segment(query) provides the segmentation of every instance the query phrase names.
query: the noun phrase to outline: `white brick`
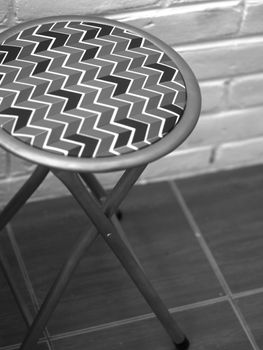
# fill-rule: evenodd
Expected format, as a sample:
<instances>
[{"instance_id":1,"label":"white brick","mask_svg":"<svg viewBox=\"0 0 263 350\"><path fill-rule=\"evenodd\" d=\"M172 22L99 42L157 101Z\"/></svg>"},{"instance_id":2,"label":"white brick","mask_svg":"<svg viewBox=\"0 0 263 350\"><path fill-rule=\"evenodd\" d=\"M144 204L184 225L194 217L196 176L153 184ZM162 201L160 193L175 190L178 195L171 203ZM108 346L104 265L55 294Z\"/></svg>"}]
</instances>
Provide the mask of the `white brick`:
<instances>
[{"instance_id":1,"label":"white brick","mask_svg":"<svg viewBox=\"0 0 263 350\"><path fill-rule=\"evenodd\" d=\"M9 178L7 178L0 181L0 209L1 211L1 207L5 206L7 203L17 191L18 190L20 186L12 186L13 184L13 179ZM22 183L21 184L22 186Z\"/></svg>"},{"instance_id":2,"label":"white brick","mask_svg":"<svg viewBox=\"0 0 263 350\"><path fill-rule=\"evenodd\" d=\"M254 108L242 110L235 110L213 115L208 115L200 118L192 134L186 140L181 148L189 147L190 148L211 145L218 145L227 142L247 139L263 135L263 107L258 108Z\"/></svg>"},{"instance_id":3,"label":"white brick","mask_svg":"<svg viewBox=\"0 0 263 350\"><path fill-rule=\"evenodd\" d=\"M157 0L111 0L105 1L83 0L55 0L57 1L49 0L44 1L42 0L16 0L16 13L19 20L25 20L32 19L40 17L61 15L76 14L85 15L102 13L111 11L116 10L143 7L153 5L159 1Z\"/></svg>"},{"instance_id":4,"label":"white brick","mask_svg":"<svg viewBox=\"0 0 263 350\"><path fill-rule=\"evenodd\" d=\"M62 196L69 195L68 191L65 187L51 172L48 176L29 200L30 201L40 200L48 198L54 198ZM25 182L29 176L20 176L18 177L11 177L0 182L0 207L7 203L17 191ZM102 183L105 188L112 188L121 175L121 172L116 172L112 173L98 174L98 178Z\"/></svg>"},{"instance_id":5,"label":"white brick","mask_svg":"<svg viewBox=\"0 0 263 350\"><path fill-rule=\"evenodd\" d=\"M42 199L47 198L57 197L65 195L69 193L67 189L61 184L59 180L55 178L51 173L44 181L30 199L30 201ZM21 177L10 177L5 181L1 183L0 187L1 193L0 192L1 198L1 203L6 203L17 191L25 182L29 176L23 176Z\"/></svg>"},{"instance_id":6,"label":"white brick","mask_svg":"<svg viewBox=\"0 0 263 350\"><path fill-rule=\"evenodd\" d=\"M12 176L25 174L30 173L34 170L35 166L35 165L31 163L13 155L10 155L10 164L9 171Z\"/></svg>"},{"instance_id":7,"label":"white brick","mask_svg":"<svg viewBox=\"0 0 263 350\"><path fill-rule=\"evenodd\" d=\"M256 139L247 140L239 142L229 143L222 145L217 151L215 160L214 167L219 169L228 168L233 168L235 167L249 165L263 163L263 137L255 138Z\"/></svg>"},{"instance_id":8,"label":"white brick","mask_svg":"<svg viewBox=\"0 0 263 350\"><path fill-rule=\"evenodd\" d=\"M201 94L202 98L202 113L213 112L217 111L224 110L226 105L225 90L226 90L225 85L225 81L221 80L219 81L212 81L204 82L200 83Z\"/></svg>"},{"instance_id":9,"label":"white brick","mask_svg":"<svg viewBox=\"0 0 263 350\"><path fill-rule=\"evenodd\" d=\"M230 83L229 88L229 100L230 106L235 107L244 107L256 105L263 105L263 98L262 94L263 88L263 74L259 74L257 75L240 77L235 79Z\"/></svg>"},{"instance_id":10,"label":"white brick","mask_svg":"<svg viewBox=\"0 0 263 350\"><path fill-rule=\"evenodd\" d=\"M7 157L6 152L2 149L0 149L0 178L2 178L6 176L7 168Z\"/></svg>"},{"instance_id":11,"label":"white brick","mask_svg":"<svg viewBox=\"0 0 263 350\"><path fill-rule=\"evenodd\" d=\"M241 28L241 34L248 34L263 33L263 4L262 0L246 0L245 2L244 19Z\"/></svg>"},{"instance_id":12,"label":"white brick","mask_svg":"<svg viewBox=\"0 0 263 350\"><path fill-rule=\"evenodd\" d=\"M112 188L116 183L122 174L123 172L121 171L116 172L104 173L96 174L96 176L98 179L102 184L105 188Z\"/></svg>"},{"instance_id":13,"label":"white brick","mask_svg":"<svg viewBox=\"0 0 263 350\"><path fill-rule=\"evenodd\" d=\"M7 20L8 16L8 12L9 8L10 0L0 0L0 22L6 23L4 22Z\"/></svg>"},{"instance_id":14,"label":"white brick","mask_svg":"<svg viewBox=\"0 0 263 350\"><path fill-rule=\"evenodd\" d=\"M140 178L138 183L142 183L160 180L165 178L167 179L176 177L180 177L198 172L204 172L209 165L211 151L211 147L202 147L197 149L177 151L170 155L150 164ZM49 174L45 181L41 185L30 199L29 201L41 200L48 198L54 198L62 196L69 195L68 191L56 177L51 174ZM0 186L0 206L4 206L24 183L28 177L26 175L22 177L12 177L1 181ZM123 172L115 172L113 173L97 174L98 178L106 188L112 188Z\"/></svg>"},{"instance_id":15,"label":"white brick","mask_svg":"<svg viewBox=\"0 0 263 350\"><path fill-rule=\"evenodd\" d=\"M149 11L140 11L133 13L127 13L114 16L114 18L122 20L130 24L148 31L171 45L176 44L194 42L200 40L205 40L221 38L234 34L238 31L241 15L240 0L226 2L213 2L201 4L160 9L156 9Z\"/></svg>"},{"instance_id":16,"label":"white brick","mask_svg":"<svg viewBox=\"0 0 263 350\"><path fill-rule=\"evenodd\" d=\"M263 43L263 37L256 37L254 38L241 38L233 40L229 40L216 43L207 43L200 45L182 46L177 49L188 63L198 78L201 79L206 80L214 78L221 78L244 74L254 73L262 71Z\"/></svg>"},{"instance_id":17,"label":"white brick","mask_svg":"<svg viewBox=\"0 0 263 350\"><path fill-rule=\"evenodd\" d=\"M193 174L205 172L210 165L211 147L201 147L199 148L183 150L178 150L174 152L170 155L150 164L146 169L143 174L140 182L150 182L160 180L177 178L187 176Z\"/></svg>"}]
</instances>

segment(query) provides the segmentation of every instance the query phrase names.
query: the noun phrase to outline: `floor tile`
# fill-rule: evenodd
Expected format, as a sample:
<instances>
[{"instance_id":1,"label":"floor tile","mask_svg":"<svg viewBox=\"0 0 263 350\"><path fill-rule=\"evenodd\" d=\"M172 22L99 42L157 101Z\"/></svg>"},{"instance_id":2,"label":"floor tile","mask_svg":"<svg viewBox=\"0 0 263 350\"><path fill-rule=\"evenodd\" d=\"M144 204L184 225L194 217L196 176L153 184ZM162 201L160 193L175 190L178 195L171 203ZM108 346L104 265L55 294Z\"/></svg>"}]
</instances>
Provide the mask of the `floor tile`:
<instances>
[{"instance_id":1,"label":"floor tile","mask_svg":"<svg viewBox=\"0 0 263 350\"><path fill-rule=\"evenodd\" d=\"M45 343L40 343L36 345L38 346L37 347L36 350L50 350L50 346L49 346Z\"/></svg>"},{"instance_id":2,"label":"floor tile","mask_svg":"<svg viewBox=\"0 0 263 350\"><path fill-rule=\"evenodd\" d=\"M259 293L261 294L252 295L247 297L240 298L238 301L239 306L252 332L260 349L262 349L263 347L263 334L262 330L263 318L263 293Z\"/></svg>"},{"instance_id":3,"label":"floor tile","mask_svg":"<svg viewBox=\"0 0 263 350\"><path fill-rule=\"evenodd\" d=\"M4 346L16 344L21 341L26 331L26 324L22 316L14 298L3 271L0 266L0 348ZM0 237L0 243L1 251L12 275L20 294L25 302L32 315L33 313L33 308L18 265L14 254L11 249L10 242L7 235L7 230L2 230Z\"/></svg>"},{"instance_id":4,"label":"floor tile","mask_svg":"<svg viewBox=\"0 0 263 350\"><path fill-rule=\"evenodd\" d=\"M0 331L0 348L4 346L15 344L21 341L26 331L26 326L16 305L15 301L7 284L1 269L0 270Z\"/></svg>"},{"instance_id":5,"label":"floor tile","mask_svg":"<svg viewBox=\"0 0 263 350\"><path fill-rule=\"evenodd\" d=\"M128 236L154 285L169 307L192 303L222 295L222 291L184 217L167 184L161 183L147 186L136 186L123 206L124 215L123 224L127 232ZM49 330L54 334L114 321L150 312L148 307L116 259L102 240L98 239L84 257L68 287L49 324ZM89 225L88 221L70 197L55 200L30 204L23 210L12 224L37 295L42 300L78 234Z\"/></svg>"},{"instance_id":6,"label":"floor tile","mask_svg":"<svg viewBox=\"0 0 263 350\"><path fill-rule=\"evenodd\" d=\"M242 350L252 350L252 348L228 303L219 303L208 306L185 311L176 314L176 318L192 343L190 349L199 350L212 350L216 349L225 350L231 350L235 349ZM56 350L83 350L88 348L104 350L114 350L118 349L133 350L135 349L140 350L148 349L155 350L173 350L174 348L169 338L156 319L150 319L141 321L134 323L68 338L62 339L55 342Z\"/></svg>"},{"instance_id":7,"label":"floor tile","mask_svg":"<svg viewBox=\"0 0 263 350\"><path fill-rule=\"evenodd\" d=\"M238 292L263 286L263 260L262 256L263 244L263 217L262 213L263 201L263 166L244 168L238 170L228 171L192 178L177 181L178 186L190 209L195 219L230 287L233 292Z\"/></svg>"}]
</instances>

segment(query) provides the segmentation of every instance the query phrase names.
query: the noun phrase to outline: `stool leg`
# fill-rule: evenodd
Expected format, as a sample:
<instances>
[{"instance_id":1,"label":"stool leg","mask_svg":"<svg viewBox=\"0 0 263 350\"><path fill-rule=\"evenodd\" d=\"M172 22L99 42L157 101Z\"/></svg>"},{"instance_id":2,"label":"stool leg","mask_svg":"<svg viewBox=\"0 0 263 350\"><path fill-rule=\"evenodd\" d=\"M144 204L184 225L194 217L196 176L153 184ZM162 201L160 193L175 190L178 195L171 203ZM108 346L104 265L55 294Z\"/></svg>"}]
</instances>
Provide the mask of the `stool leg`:
<instances>
[{"instance_id":1,"label":"stool leg","mask_svg":"<svg viewBox=\"0 0 263 350\"><path fill-rule=\"evenodd\" d=\"M106 192L95 176L91 173L80 173L81 178L82 178L85 183L92 191L94 195L98 200L102 200L106 198L107 197L107 193Z\"/></svg>"},{"instance_id":2,"label":"stool leg","mask_svg":"<svg viewBox=\"0 0 263 350\"><path fill-rule=\"evenodd\" d=\"M172 339L178 350L187 349L189 345L189 342L178 326L148 279L127 245L118 232L111 220L107 218L96 202L85 189L83 184L77 174L61 172L59 175L60 180L64 183L97 228L99 232L122 264L150 306L165 329Z\"/></svg>"},{"instance_id":3,"label":"stool leg","mask_svg":"<svg viewBox=\"0 0 263 350\"><path fill-rule=\"evenodd\" d=\"M107 195L106 191L104 189L100 183L95 176L91 173L83 173L79 174L88 187L91 189L97 199L99 200L102 198L106 199ZM112 216L112 219L116 228L124 241L129 248L131 253L132 253L139 264L141 264L140 263L131 246L121 226L118 221L119 221L122 216L122 213L118 208L116 212L117 213Z\"/></svg>"},{"instance_id":4,"label":"stool leg","mask_svg":"<svg viewBox=\"0 0 263 350\"><path fill-rule=\"evenodd\" d=\"M69 282L70 278L74 272L81 258L86 250L93 242L97 236L97 230L93 228L79 238L75 244L69 258L68 258L47 295L43 303L40 308L38 313L33 322L19 350L33 350L37 342L41 335L42 330L44 329L50 317L54 311L63 293Z\"/></svg>"},{"instance_id":5,"label":"stool leg","mask_svg":"<svg viewBox=\"0 0 263 350\"><path fill-rule=\"evenodd\" d=\"M98 200L102 200L106 198L107 196L107 194L103 187L97 179L95 175L91 173L80 173L81 178L82 178L85 183L92 191L95 196ZM121 210L118 209L115 214L117 219L120 220L121 220L123 215L122 214Z\"/></svg>"},{"instance_id":6,"label":"stool leg","mask_svg":"<svg viewBox=\"0 0 263 350\"><path fill-rule=\"evenodd\" d=\"M77 241L69 257L65 263L62 269L40 308L39 312L29 330L19 350L33 350L41 334L42 330L45 326L53 312L67 285L82 256L98 235L96 227L92 227L86 234L86 232L81 235ZM140 167L140 168L128 170L125 173L120 179L114 189L109 195L103 206L103 210L108 216L112 216L118 208L118 207L127 194L127 193L136 181L145 167Z\"/></svg>"},{"instance_id":7,"label":"stool leg","mask_svg":"<svg viewBox=\"0 0 263 350\"><path fill-rule=\"evenodd\" d=\"M18 192L14 196L5 207L0 214L0 230L2 230L6 225L19 210L25 203L28 199L35 191L43 181L47 175L49 171L49 169L42 166L37 166L37 167L30 177Z\"/></svg>"},{"instance_id":8,"label":"stool leg","mask_svg":"<svg viewBox=\"0 0 263 350\"><path fill-rule=\"evenodd\" d=\"M47 175L49 171L49 169L42 166L37 166L37 167L26 182L21 188L14 196L6 206L0 214L0 230L2 230L19 210L25 203L28 199L35 191L43 181ZM33 317L23 297L20 292L15 280L14 279L9 265L5 257L5 255L0 249L0 264L9 286L14 297L18 307L28 327L30 327L33 320ZM46 330L44 330L44 333L47 337L51 349L53 349L53 347L49 340L48 335Z\"/></svg>"},{"instance_id":9,"label":"stool leg","mask_svg":"<svg viewBox=\"0 0 263 350\"><path fill-rule=\"evenodd\" d=\"M12 275L11 268L0 247L0 266L6 279L11 290L17 305L26 324L28 328L29 328L32 323L34 318L21 293L15 280ZM50 339L50 336L46 327L43 331L44 335L45 335L47 340L48 348L53 350L54 348L52 343Z\"/></svg>"},{"instance_id":10,"label":"stool leg","mask_svg":"<svg viewBox=\"0 0 263 350\"><path fill-rule=\"evenodd\" d=\"M17 286L16 282L13 277L11 271L11 269L7 260L5 257L5 253L4 255L0 246L0 265L10 288L20 311L27 326L29 327L33 320L33 317L26 303Z\"/></svg>"}]
</instances>

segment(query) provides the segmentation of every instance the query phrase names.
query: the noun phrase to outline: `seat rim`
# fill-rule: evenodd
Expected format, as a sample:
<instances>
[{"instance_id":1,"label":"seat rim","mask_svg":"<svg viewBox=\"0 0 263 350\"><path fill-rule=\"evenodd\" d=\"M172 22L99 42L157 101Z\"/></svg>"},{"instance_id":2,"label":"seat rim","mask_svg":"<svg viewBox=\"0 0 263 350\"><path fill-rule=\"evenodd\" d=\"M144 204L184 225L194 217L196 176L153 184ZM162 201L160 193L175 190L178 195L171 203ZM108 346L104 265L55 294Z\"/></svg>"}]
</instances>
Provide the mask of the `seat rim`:
<instances>
[{"instance_id":1,"label":"seat rim","mask_svg":"<svg viewBox=\"0 0 263 350\"><path fill-rule=\"evenodd\" d=\"M108 24L132 31L137 34L149 40L166 53L176 65L183 77L186 89L186 105L180 120L171 131L158 141L144 148L117 156L93 158L81 158L61 155L33 147L17 139L0 128L0 146L11 153L30 162L42 165L51 168L82 172L103 172L121 170L150 163L166 155L174 150L187 138L194 128L199 118L201 107L201 95L199 86L196 78L190 67L178 53L167 44L149 33L125 23L106 18L94 16L68 15L66 16L57 16L45 17L17 25L0 33L0 40L6 39L10 36L20 31L35 25L46 23L50 21L77 20L81 20L97 22L101 24Z\"/></svg>"}]
</instances>

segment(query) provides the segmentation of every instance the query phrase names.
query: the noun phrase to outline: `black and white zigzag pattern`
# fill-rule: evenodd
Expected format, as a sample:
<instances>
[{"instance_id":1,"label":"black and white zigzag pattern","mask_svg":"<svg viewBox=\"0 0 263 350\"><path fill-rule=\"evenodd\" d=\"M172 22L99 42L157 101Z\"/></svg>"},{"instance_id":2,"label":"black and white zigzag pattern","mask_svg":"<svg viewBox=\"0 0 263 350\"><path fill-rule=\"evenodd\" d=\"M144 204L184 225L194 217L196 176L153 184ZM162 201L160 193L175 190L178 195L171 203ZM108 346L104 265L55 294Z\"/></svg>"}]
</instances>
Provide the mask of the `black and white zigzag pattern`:
<instances>
[{"instance_id":1,"label":"black and white zigzag pattern","mask_svg":"<svg viewBox=\"0 0 263 350\"><path fill-rule=\"evenodd\" d=\"M130 31L114 26L90 22L73 20L44 23L25 29L0 42L0 126L14 137L37 148L65 155L79 157L104 157L122 154L143 148L159 140L175 127L183 113L186 101L186 93L183 79L174 62L159 48L148 40Z\"/></svg>"}]
</instances>

